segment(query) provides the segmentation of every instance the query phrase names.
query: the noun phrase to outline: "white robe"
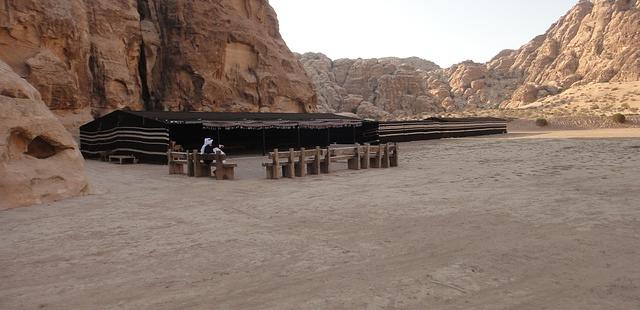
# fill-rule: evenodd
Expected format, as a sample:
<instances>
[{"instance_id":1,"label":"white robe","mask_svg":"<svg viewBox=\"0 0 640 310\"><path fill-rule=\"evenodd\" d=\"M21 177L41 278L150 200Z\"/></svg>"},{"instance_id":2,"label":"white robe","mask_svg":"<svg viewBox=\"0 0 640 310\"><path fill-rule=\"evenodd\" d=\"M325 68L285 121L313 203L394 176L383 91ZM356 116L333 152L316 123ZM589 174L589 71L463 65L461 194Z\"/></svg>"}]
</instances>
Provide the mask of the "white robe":
<instances>
[{"instance_id":1,"label":"white robe","mask_svg":"<svg viewBox=\"0 0 640 310\"><path fill-rule=\"evenodd\" d=\"M208 146L213 144L213 139L209 138L205 138L204 143L201 148L200 150L200 154L204 154L205 152L205 148Z\"/></svg>"}]
</instances>

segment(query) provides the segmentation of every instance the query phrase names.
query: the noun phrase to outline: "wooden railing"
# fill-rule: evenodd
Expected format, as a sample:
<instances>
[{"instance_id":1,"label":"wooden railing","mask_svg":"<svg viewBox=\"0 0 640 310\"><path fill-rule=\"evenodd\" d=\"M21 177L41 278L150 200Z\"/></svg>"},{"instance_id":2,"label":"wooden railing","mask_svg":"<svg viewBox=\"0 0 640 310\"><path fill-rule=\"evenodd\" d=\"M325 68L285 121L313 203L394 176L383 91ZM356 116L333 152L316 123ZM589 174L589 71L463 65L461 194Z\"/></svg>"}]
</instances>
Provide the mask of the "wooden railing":
<instances>
[{"instance_id":1,"label":"wooden railing","mask_svg":"<svg viewBox=\"0 0 640 310\"><path fill-rule=\"evenodd\" d=\"M276 149L268 154L270 162L263 163L266 173L268 179L303 177L310 174L315 175L331 172L332 163L346 160L349 169L356 170L374 168L386 168L398 166L398 145L394 143L373 146L368 144L351 147L322 149L319 147L309 150L303 148L299 150L290 149L288 152L281 152Z\"/></svg>"}]
</instances>

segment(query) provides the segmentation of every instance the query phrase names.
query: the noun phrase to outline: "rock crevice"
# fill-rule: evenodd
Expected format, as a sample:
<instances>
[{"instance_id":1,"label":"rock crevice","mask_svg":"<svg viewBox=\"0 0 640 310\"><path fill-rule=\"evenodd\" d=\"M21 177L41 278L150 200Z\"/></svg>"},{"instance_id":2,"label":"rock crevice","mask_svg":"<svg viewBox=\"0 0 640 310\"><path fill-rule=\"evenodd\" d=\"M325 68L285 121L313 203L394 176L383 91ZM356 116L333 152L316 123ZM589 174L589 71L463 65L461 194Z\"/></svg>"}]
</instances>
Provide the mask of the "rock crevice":
<instances>
[{"instance_id":1,"label":"rock crevice","mask_svg":"<svg viewBox=\"0 0 640 310\"><path fill-rule=\"evenodd\" d=\"M4 27L0 34L0 58L21 74L40 91L46 104L57 113L89 111L95 116L122 108L138 110L257 111L312 112L316 105L316 97L310 80L306 75L300 63L289 50L279 34L276 15L266 0L227 0L195 3L187 0L127 0L119 1L97 0L4 0L0 10L0 21Z\"/></svg>"}]
</instances>

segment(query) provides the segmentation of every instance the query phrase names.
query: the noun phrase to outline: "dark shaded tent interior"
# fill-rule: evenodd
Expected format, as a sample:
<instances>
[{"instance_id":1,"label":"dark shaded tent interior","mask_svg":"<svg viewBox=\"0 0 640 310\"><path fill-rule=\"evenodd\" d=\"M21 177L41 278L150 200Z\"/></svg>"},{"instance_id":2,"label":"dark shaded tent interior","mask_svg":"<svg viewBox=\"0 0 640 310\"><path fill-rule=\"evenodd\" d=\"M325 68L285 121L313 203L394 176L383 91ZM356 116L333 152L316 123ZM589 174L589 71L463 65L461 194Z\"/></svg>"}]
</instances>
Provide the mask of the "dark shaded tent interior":
<instances>
[{"instance_id":1,"label":"dark shaded tent interior","mask_svg":"<svg viewBox=\"0 0 640 310\"><path fill-rule=\"evenodd\" d=\"M186 150L200 149L204 138L213 138L215 144L223 144L225 151L230 154L261 154L277 148L281 150L304 147L313 148L317 146L323 147L332 144L376 143L374 134L377 129L377 122L370 122L355 118L333 114L251 113L185 112L149 112L115 111L80 127L81 141L81 150L87 158L96 158L105 152L133 155L145 162L166 162L166 151L173 142Z\"/></svg>"}]
</instances>

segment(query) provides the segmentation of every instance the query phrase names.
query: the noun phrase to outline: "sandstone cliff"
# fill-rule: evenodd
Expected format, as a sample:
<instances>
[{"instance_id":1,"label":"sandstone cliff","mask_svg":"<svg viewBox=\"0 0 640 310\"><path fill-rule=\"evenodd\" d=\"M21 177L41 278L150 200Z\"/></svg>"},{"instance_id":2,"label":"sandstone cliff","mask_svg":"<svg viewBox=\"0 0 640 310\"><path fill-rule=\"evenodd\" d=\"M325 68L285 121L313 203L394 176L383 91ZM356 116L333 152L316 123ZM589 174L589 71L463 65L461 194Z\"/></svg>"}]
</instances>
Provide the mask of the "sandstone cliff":
<instances>
[{"instance_id":1,"label":"sandstone cliff","mask_svg":"<svg viewBox=\"0 0 640 310\"><path fill-rule=\"evenodd\" d=\"M318 95L318 110L325 112L352 112L365 117L382 118L426 112L437 112L443 110L443 101L451 95L445 77L438 73L439 67L431 62L417 58L402 59L398 58L366 59L342 59L333 61L323 54L308 53L299 56L308 74L314 82Z\"/></svg>"},{"instance_id":2,"label":"sandstone cliff","mask_svg":"<svg viewBox=\"0 0 640 310\"><path fill-rule=\"evenodd\" d=\"M45 103L56 113L90 111L95 115L121 108L137 110L218 111L272 111L301 112L314 111L316 103L315 93L299 62L289 50L280 35L276 15L266 0L231 0L209 1L174 0L7 0L0 2L0 58L39 90Z\"/></svg>"},{"instance_id":3,"label":"sandstone cliff","mask_svg":"<svg viewBox=\"0 0 640 310\"><path fill-rule=\"evenodd\" d=\"M41 100L41 96L35 88L12 71L8 65L0 60L0 210L31 204L47 202L81 194L87 191L87 180L84 173L84 161L72 137Z\"/></svg>"},{"instance_id":4,"label":"sandstone cliff","mask_svg":"<svg viewBox=\"0 0 640 310\"><path fill-rule=\"evenodd\" d=\"M425 113L435 114L447 111L473 110L479 108L517 108L577 86L592 83L640 81L640 0L604 0L586 1L582 0L545 33L517 50L505 50L485 64L466 61L443 70L425 60L407 59L356 59L342 59L333 61L321 54L310 54L298 55L313 81L319 97L319 109L325 111L356 112L362 116L380 118L393 118Z\"/></svg>"},{"instance_id":5,"label":"sandstone cliff","mask_svg":"<svg viewBox=\"0 0 640 310\"><path fill-rule=\"evenodd\" d=\"M526 45L516 51L506 52L493 60L486 67L503 75L520 78L520 85L511 99L502 106L508 107L516 107L523 103L528 103L573 87L590 83L615 82L627 82L640 80L640 0L598 0L590 1L582 0L543 35L536 38Z\"/></svg>"}]
</instances>

